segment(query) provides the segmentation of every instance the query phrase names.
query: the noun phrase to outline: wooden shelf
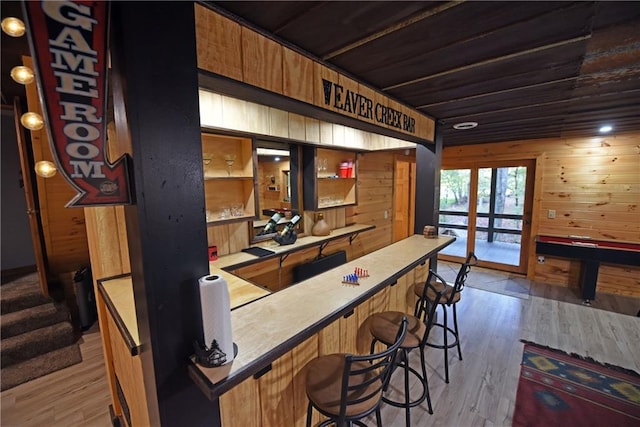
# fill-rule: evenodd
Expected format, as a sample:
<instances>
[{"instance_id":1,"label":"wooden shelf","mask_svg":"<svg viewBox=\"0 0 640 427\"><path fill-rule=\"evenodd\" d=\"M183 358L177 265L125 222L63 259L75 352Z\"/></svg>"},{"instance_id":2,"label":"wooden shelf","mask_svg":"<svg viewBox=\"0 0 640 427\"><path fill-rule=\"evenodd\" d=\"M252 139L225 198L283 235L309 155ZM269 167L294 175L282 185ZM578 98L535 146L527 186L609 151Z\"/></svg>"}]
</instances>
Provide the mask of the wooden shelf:
<instances>
[{"instance_id":1,"label":"wooden shelf","mask_svg":"<svg viewBox=\"0 0 640 427\"><path fill-rule=\"evenodd\" d=\"M255 168L253 152L253 144L251 138L234 137L202 133L205 200L207 224L211 225L242 220L247 221L256 217L255 183L254 182Z\"/></svg>"},{"instance_id":2,"label":"wooden shelf","mask_svg":"<svg viewBox=\"0 0 640 427\"><path fill-rule=\"evenodd\" d=\"M357 204L357 152L310 147L305 147L303 152L304 170L304 210L315 210L353 205ZM341 177L340 165L345 162L351 162L350 177Z\"/></svg>"}]
</instances>

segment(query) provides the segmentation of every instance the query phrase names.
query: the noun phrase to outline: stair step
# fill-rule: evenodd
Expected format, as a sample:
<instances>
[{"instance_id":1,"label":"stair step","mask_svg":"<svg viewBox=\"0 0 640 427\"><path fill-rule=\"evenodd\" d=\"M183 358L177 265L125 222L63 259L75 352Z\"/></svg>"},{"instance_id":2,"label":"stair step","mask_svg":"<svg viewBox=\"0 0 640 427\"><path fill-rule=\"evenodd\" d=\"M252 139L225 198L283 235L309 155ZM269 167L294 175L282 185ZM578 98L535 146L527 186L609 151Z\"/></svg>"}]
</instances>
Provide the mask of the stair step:
<instances>
[{"instance_id":1,"label":"stair step","mask_svg":"<svg viewBox=\"0 0 640 427\"><path fill-rule=\"evenodd\" d=\"M0 331L2 339L4 339L37 329L52 325L56 323L67 321L70 319L69 313L65 306L52 303L48 303L18 311L2 315Z\"/></svg>"},{"instance_id":2,"label":"stair step","mask_svg":"<svg viewBox=\"0 0 640 427\"><path fill-rule=\"evenodd\" d=\"M6 367L72 344L76 341L74 334L73 328L70 322L65 321L24 333L19 335L0 340L1 350L0 355L3 374Z\"/></svg>"},{"instance_id":3,"label":"stair step","mask_svg":"<svg viewBox=\"0 0 640 427\"><path fill-rule=\"evenodd\" d=\"M42 296L38 281L20 279L13 282L3 285L0 297L0 312L4 314L22 310L47 303L52 299Z\"/></svg>"},{"instance_id":4,"label":"stair step","mask_svg":"<svg viewBox=\"0 0 640 427\"><path fill-rule=\"evenodd\" d=\"M2 366L2 374L0 377L1 384L0 389L3 391L23 383L50 373L67 367L73 365L82 361L80 350L77 344L67 346L63 347L22 362L6 367Z\"/></svg>"}]
</instances>

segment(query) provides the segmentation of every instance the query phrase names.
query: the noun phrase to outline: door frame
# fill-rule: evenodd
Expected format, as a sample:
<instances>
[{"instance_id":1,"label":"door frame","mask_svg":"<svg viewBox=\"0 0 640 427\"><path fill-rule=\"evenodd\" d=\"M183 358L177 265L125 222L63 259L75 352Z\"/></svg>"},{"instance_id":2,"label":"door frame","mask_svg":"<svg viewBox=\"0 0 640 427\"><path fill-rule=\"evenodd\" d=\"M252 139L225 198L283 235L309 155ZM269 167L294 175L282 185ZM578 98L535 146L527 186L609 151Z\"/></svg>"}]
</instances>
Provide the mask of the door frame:
<instances>
[{"instance_id":1,"label":"door frame","mask_svg":"<svg viewBox=\"0 0 640 427\"><path fill-rule=\"evenodd\" d=\"M15 128L21 167L27 211L26 212L31 232L31 238L34 251L34 257L42 295L49 296L47 276L46 250L43 243L42 232L42 226L39 218L40 212L38 202L34 190L33 182L31 174L31 165L33 163L30 159L25 130L19 121L22 114L20 99L16 97L13 104Z\"/></svg>"},{"instance_id":2,"label":"door frame","mask_svg":"<svg viewBox=\"0 0 640 427\"><path fill-rule=\"evenodd\" d=\"M536 253L532 250L534 242L534 210L539 199L536 195L536 171L539 167L538 162L538 156L533 157L516 157L493 160L481 160L469 162L447 162L442 165L442 170L461 169L470 169L469 201L467 233L467 245L466 252L469 253L475 245L475 238L477 230L477 204L478 182L478 170L482 168L496 168L520 166L525 166L527 170L525 189L525 198L522 217L523 224L521 232L520 257L518 266L479 260L478 266L521 274L525 274L529 277L532 273L532 267L531 259ZM461 263L465 260L461 257L451 255L439 254L441 260Z\"/></svg>"},{"instance_id":3,"label":"door frame","mask_svg":"<svg viewBox=\"0 0 640 427\"><path fill-rule=\"evenodd\" d=\"M415 219L416 175L416 161L415 157L404 155L399 155L395 154L393 161L393 186L394 190L393 192L392 213L391 217L392 223L392 241L395 242L401 240L405 237L411 236L414 232L415 224ZM397 188L397 180L398 162L409 163L409 175L408 179L409 185L409 193L404 196L408 198L407 208L408 210L405 214L407 230L406 236L396 236L396 213L397 199L398 195L396 190Z\"/></svg>"}]
</instances>

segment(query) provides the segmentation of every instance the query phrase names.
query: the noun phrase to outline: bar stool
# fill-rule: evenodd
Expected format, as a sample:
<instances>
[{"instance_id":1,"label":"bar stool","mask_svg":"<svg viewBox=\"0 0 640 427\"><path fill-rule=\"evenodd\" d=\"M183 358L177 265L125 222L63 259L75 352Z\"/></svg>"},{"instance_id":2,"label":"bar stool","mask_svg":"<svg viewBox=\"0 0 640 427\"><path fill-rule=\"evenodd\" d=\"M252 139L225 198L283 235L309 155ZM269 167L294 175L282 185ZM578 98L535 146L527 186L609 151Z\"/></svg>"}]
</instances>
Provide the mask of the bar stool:
<instances>
[{"instance_id":1,"label":"bar stool","mask_svg":"<svg viewBox=\"0 0 640 427\"><path fill-rule=\"evenodd\" d=\"M408 322L407 334L400 345L398 358L393 369L400 368L404 369L404 402L399 402L383 396L382 401L396 407L404 407L406 416L406 426L411 427L410 414L411 408L417 406L426 400L428 405L428 413L433 414L432 404L429 392L424 351L428 338L435 311L435 306L433 306L426 317L425 323L420 318L400 312L391 311L372 314L368 319L370 331L373 337L371 345L371 353L373 353L376 343L380 342L388 346L394 343L394 332L405 318ZM410 400L409 374L413 374L419 381L422 386L422 393L416 400ZM421 374L409 365L409 352L416 348L420 350Z\"/></svg>"},{"instance_id":2,"label":"bar stool","mask_svg":"<svg viewBox=\"0 0 640 427\"><path fill-rule=\"evenodd\" d=\"M353 424L366 427L364 423L357 421L375 411L377 426L381 427L380 404L383 392L388 382L396 357L398 348L405 337L407 332L407 320L403 318L394 331L395 341L384 351L369 355L332 354L319 357L311 361L305 366L306 371L306 393L309 400L307 415L307 427L311 426L313 408L330 418L319 425L324 426L333 423L340 427Z\"/></svg>"},{"instance_id":3,"label":"bar stool","mask_svg":"<svg viewBox=\"0 0 640 427\"><path fill-rule=\"evenodd\" d=\"M433 326L441 327L443 330L443 345L429 343L425 344L431 347L444 349L445 375L445 382L449 384L448 353L449 348L457 347L460 361L462 358L457 321L456 304L459 300L471 267L477 265L477 258L473 252L470 252L465 261L461 266L459 270L453 286L449 285L443 278L431 270L425 284L414 284L414 292L419 298L416 304L414 316L423 317L431 307L441 305L443 313L443 323L433 323ZM447 317L447 307L453 307L453 328L448 326ZM452 334L455 340L451 343L448 342L448 334Z\"/></svg>"}]
</instances>

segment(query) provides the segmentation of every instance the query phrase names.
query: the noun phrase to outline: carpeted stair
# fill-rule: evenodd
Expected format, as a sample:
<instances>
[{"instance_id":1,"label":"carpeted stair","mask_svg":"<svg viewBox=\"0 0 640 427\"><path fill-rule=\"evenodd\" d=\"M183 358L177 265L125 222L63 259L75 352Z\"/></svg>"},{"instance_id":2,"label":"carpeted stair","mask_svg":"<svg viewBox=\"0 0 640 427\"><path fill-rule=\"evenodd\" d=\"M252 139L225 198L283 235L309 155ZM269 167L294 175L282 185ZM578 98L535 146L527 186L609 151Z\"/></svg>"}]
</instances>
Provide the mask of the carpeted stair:
<instances>
[{"instance_id":1,"label":"carpeted stair","mask_svg":"<svg viewBox=\"0 0 640 427\"><path fill-rule=\"evenodd\" d=\"M51 299L41 295L37 274L34 273L14 280L1 286L0 291L1 311L0 322L1 338L0 342L1 368L1 390L5 390L25 382L77 363L82 360L77 341L78 337L70 321L69 311L63 303L57 303Z\"/></svg>"}]
</instances>

